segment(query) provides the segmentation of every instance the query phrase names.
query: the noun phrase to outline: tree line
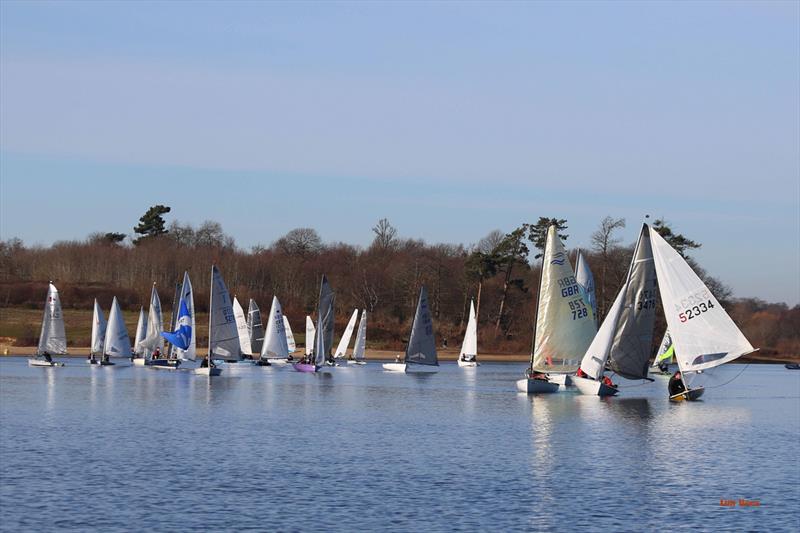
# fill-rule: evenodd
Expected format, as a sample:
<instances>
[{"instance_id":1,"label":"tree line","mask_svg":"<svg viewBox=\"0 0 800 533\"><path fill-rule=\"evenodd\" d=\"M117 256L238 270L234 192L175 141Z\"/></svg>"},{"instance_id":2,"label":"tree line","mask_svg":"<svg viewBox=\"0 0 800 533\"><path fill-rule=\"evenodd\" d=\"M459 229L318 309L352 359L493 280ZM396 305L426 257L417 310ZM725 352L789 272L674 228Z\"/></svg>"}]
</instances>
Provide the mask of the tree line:
<instances>
[{"instance_id":1,"label":"tree line","mask_svg":"<svg viewBox=\"0 0 800 533\"><path fill-rule=\"evenodd\" d=\"M91 308L95 297L107 311L112 296L116 295L124 308L132 310L148 303L151 284L157 285L165 311L171 308L175 285L187 269L191 275L197 311L207 311L211 263L218 264L231 293L236 294L246 307L247 298L254 298L265 312L274 294L278 297L295 330L303 331L305 315L314 313L321 275L326 273L336 292L337 332L341 329L355 307L369 311L369 337L371 345L399 349L406 339L420 286L427 286L438 339L456 347L460 342L468 316L470 299L476 303L481 351L526 352L530 347L540 268L539 261L548 225L555 224L561 239L568 242L568 221L563 219L542 216L534 223L525 223L507 233L494 230L469 247L458 244L430 244L418 239L402 238L386 218L373 226L374 239L367 248L343 243L324 243L314 228L295 228L269 245L258 245L249 250L240 249L219 223L210 220L196 226L163 220L170 208L159 204L150 208L134 228L133 238L123 233L94 233L82 240L57 242L47 247L26 245L16 238L0 242L0 306L41 307L46 280L57 283L64 308ZM727 287L708 274L687 254L701 245L674 231L664 220L657 220L652 225L691 263L755 345L768 352L797 353L800 349L800 309L753 300L735 300ZM591 248L582 251L595 276L599 315L603 317L625 278L635 243L623 243L616 233L626 225L624 219L604 218L591 237ZM662 316L656 337L665 327ZM575 264L575 250L569 256Z\"/></svg>"}]
</instances>

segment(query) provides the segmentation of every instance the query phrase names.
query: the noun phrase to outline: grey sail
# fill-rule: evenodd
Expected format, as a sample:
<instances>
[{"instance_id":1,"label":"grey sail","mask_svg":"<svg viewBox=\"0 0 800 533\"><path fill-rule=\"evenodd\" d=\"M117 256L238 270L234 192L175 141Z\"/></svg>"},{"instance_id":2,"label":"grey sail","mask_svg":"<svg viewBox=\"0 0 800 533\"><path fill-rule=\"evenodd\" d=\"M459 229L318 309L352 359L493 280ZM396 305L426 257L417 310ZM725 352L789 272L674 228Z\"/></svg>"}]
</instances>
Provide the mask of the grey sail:
<instances>
[{"instance_id":1,"label":"grey sail","mask_svg":"<svg viewBox=\"0 0 800 533\"><path fill-rule=\"evenodd\" d=\"M182 285L181 283L176 283L172 309L169 330L171 332L177 330L177 322ZM174 345L170 343L168 350L168 356L172 358L176 357L176 351Z\"/></svg>"},{"instance_id":2,"label":"grey sail","mask_svg":"<svg viewBox=\"0 0 800 533\"><path fill-rule=\"evenodd\" d=\"M659 293L648 226L643 225L631 265L630 279L627 290L622 299L623 305L608 360L608 366L611 370L628 379L641 379L647 377L649 362L652 351L655 318L659 297Z\"/></svg>"},{"instance_id":3,"label":"grey sail","mask_svg":"<svg viewBox=\"0 0 800 533\"><path fill-rule=\"evenodd\" d=\"M222 359L228 361L241 360L241 352L238 331L235 320L232 300L218 268L214 264L212 268L211 281L211 292L209 314L209 358L214 359Z\"/></svg>"},{"instance_id":4,"label":"grey sail","mask_svg":"<svg viewBox=\"0 0 800 533\"><path fill-rule=\"evenodd\" d=\"M435 343L435 339L433 331L433 324L428 303L427 289L423 286L420 291L418 302L412 326L409 342L406 350L405 361L407 363L438 366L438 358Z\"/></svg>"},{"instance_id":5,"label":"grey sail","mask_svg":"<svg viewBox=\"0 0 800 533\"><path fill-rule=\"evenodd\" d=\"M334 321L334 309L335 295L325 275L323 275L320 288L317 322L314 353L315 357L315 363L318 367L324 364L329 355L333 343Z\"/></svg>"},{"instance_id":6,"label":"grey sail","mask_svg":"<svg viewBox=\"0 0 800 533\"><path fill-rule=\"evenodd\" d=\"M54 355L66 354L66 339L64 321L58 291L54 285L50 282L43 316L42 325L38 346L37 354L41 355L46 354Z\"/></svg>"},{"instance_id":7,"label":"grey sail","mask_svg":"<svg viewBox=\"0 0 800 533\"><path fill-rule=\"evenodd\" d=\"M249 305L247 323L249 336L251 344L251 354L260 354L261 352L264 340L264 332L260 310L253 298L249 299Z\"/></svg>"}]
</instances>

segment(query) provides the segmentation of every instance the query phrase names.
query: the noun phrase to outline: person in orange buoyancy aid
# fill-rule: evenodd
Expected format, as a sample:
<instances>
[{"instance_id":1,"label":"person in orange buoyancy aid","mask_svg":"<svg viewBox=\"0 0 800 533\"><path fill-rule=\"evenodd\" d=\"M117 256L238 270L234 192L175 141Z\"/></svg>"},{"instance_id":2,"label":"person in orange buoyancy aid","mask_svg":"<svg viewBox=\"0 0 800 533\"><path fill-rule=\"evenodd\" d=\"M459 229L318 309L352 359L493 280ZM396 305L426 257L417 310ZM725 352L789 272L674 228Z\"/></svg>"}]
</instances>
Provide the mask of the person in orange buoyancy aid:
<instances>
[{"instance_id":1,"label":"person in orange buoyancy aid","mask_svg":"<svg viewBox=\"0 0 800 533\"><path fill-rule=\"evenodd\" d=\"M602 383L610 387L615 388L617 387L613 384L613 383L608 376L603 376Z\"/></svg>"},{"instance_id":2,"label":"person in orange buoyancy aid","mask_svg":"<svg viewBox=\"0 0 800 533\"><path fill-rule=\"evenodd\" d=\"M584 378L588 378L588 375L579 367L576 373L576 376L579 377Z\"/></svg>"}]
</instances>

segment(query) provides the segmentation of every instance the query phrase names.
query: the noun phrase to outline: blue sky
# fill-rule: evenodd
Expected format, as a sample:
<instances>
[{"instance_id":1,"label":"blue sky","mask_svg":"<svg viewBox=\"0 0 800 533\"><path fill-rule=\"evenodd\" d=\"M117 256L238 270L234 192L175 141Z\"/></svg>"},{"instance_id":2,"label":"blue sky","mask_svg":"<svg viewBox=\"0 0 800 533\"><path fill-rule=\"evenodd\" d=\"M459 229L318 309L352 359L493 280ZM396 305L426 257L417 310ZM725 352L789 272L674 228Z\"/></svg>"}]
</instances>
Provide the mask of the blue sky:
<instances>
[{"instance_id":1,"label":"blue sky","mask_svg":"<svg viewBox=\"0 0 800 533\"><path fill-rule=\"evenodd\" d=\"M507 230L546 215L569 219L569 246L589 244L589 236L605 214L628 219L623 238L632 242L644 213L666 217L676 230L704 244L694 257L741 295L797 304L800 299L800 10L797 2L379 3L5 2L0 3L0 237L47 244L60 239L82 238L95 230L128 232L148 206L159 202L172 206L171 218L194 223L215 219L244 247L270 242L296 226L314 226L325 240L369 244L373 222L387 216L403 235L433 242L473 243L494 228Z\"/></svg>"}]
</instances>

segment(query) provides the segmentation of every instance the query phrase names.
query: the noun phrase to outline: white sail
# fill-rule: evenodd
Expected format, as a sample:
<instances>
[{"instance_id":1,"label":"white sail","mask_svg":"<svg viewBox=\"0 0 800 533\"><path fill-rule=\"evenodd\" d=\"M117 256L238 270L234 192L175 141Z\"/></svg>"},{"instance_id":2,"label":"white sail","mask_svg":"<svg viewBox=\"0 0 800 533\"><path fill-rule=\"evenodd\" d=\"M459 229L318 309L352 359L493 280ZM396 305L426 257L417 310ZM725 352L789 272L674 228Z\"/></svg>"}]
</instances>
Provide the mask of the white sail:
<instances>
[{"instance_id":1,"label":"white sail","mask_svg":"<svg viewBox=\"0 0 800 533\"><path fill-rule=\"evenodd\" d=\"M290 324L288 318L283 314L284 330L285 328L286 337L289 353L293 353L296 349L296 344Z\"/></svg>"},{"instance_id":2,"label":"white sail","mask_svg":"<svg viewBox=\"0 0 800 533\"><path fill-rule=\"evenodd\" d=\"M260 354L261 352L264 340L264 332L260 310L254 299L251 298L249 302L248 317L248 332L250 340L250 353L253 355Z\"/></svg>"},{"instance_id":3,"label":"white sail","mask_svg":"<svg viewBox=\"0 0 800 533\"><path fill-rule=\"evenodd\" d=\"M597 333L592 308L584 301L583 292L577 282L567 254L554 226L549 226L547 234L545 252L543 258L537 314L536 335L532 360L532 369L541 372L571 372L577 370L581 354L584 354Z\"/></svg>"},{"instance_id":4,"label":"white sail","mask_svg":"<svg viewBox=\"0 0 800 533\"><path fill-rule=\"evenodd\" d=\"M433 324L428 302L427 289L423 286L420 291L419 297L408 345L406 350L405 361L407 363L438 366L438 357L435 344L435 339L433 329Z\"/></svg>"},{"instance_id":5,"label":"white sail","mask_svg":"<svg viewBox=\"0 0 800 533\"><path fill-rule=\"evenodd\" d=\"M186 350L173 346L175 356L180 359L193 361L196 360L196 319L194 306L192 285L187 271L185 272L179 295L179 299L184 301L190 316L191 336L189 346ZM179 320L175 319L175 327L177 328Z\"/></svg>"},{"instance_id":6,"label":"white sail","mask_svg":"<svg viewBox=\"0 0 800 533\"><path fill-rule=\"evenodd\" d=\"M145 338L142 344L147 354L151 354L157 348L161 351L164 346L164 340L161 334L163 331L163 319L160 299L154 283L151 292L151 297L149 311L147 317L147 326Z\"/></svg>"},{"instance_id":7,"label":"white sail","mask_svg":"<svg viewBox=\"0 0 800 533\"><path fill-rule=\"evenodd\" d=\"M351 316L338 345L334 357L337 358L341 358L346 357L346 352L355 327L358 314L358 310L356 309Z\"/></svg>"},{"instance_id":8,"label":"white sail","mask_svg":"<svg viewBox=\"0 0 800 533\"><path fill-rule=\"evenodd\" d=\"M63 315L58 291L54 285L50 282L46 301L37 352L39 355L48 354L53 355L66 354L66 339Z\"/></svg>"},{"instance_id":9,"label":"white sail","mask_svg":"<svg viewBox=\"0 0 800 533\"><path fill-rule=\"evenodd\" d=\"M102 354L103 350L107 325L104 315L96 299L95 298L94 304L91 339L90 354L97 355Z\"/></svg>"},{"instance_id":10,"label":"white sail","mask_svg":"<svg viewBox=\"0 0 800 533\"><path fill-rule=\"evenodd\" d=\"M114 297L112 303L107 326L103 354L112 357L131 357L132 353L130 340L122 312L116 297Z\"/></svg>"},{"instance_id":11,"label":"white sail","mask_svg":"<svg viewBox=\"0 0 800 533\"><path fill-rule=\"evenodd\" d=\"M309 315L306 318L306 325L305 348L305 355L308 356L313 353L313 349L315 340L315 327L313 322Z\"/></svg>"},{"instance_id":12,"label":"white sail","mask_svg":"<svg viewBox=\"0 0 800 533\"><path fill-rule=\"evenodd\" d=\"M601 327L582 360L581 367L591 378L598 380L607 364L615 372L628 379L641 379L647 376L658 297L658 282L654 266L651 242L647 225L643 225L634 252L625 285L621 289Z\"/></svg>"},{"instance_id":13,"label":"white sail","mask_svg":"<svg viewBox=\"0 0 800 533\"><path fill-rule=\"evenodd\" d=\"M712 368L754 351L753 347L707 287L687 263L654 229L650 228L654 259L668 327L675 349L675 356L682 371L690 372Z\"/></svg>"},{"instance_id":14,"label":"white sail","mask_svg":"<svg viewBox=\"0 0 800 533\"><path fill-rule=\"evenodd\" d=\"M463 360L465 356L470 356L477 357L477 323L474 306L472 301L470 301L470 311L467 326L461 348L459 358Z\"/></svg>"},{"instance_id":15,"label":"white sail","mask_svg":"<svg viewBox=\"0 0 800 533\"><path fill-rule=\"evenodd\" d=\"M584 302L590 307L594 315L595 328L597 328L598 319L597 310L596 290L593 275L585 258L581 250L578 249L575 270L575 275L576 281L583 291Z\"/></svg>"},{"instance_id":16,"label":"white sail","mask_svg":"<svg viewBox=\"0 0 800 533\"><path fill-rule=\"evenodd\" d=\"M289 349L286 337L284 322L284 317L282 313L282 308L277 297L273 296L273 298L267 322L267 326L261 353L260 356L263 359L286 359L289 354Z\"/></svg>"},{"instance_id":17,"label":"white sail","mask_svg":"<svg viewBox=\"0 0 800 533\"><path fill-rule=\"evenodd\" d=\"M218 268L214 265L211 272L211 290L209 312L209 344L208 351L210 359L222 359L228 361L236 361L241 359L241 350L239 342L239 335L233 310L233 304L228 290Z\"/></svg>"},{"instance_id":18,"label":"white sail","mask_svg":"<svg viewBox=\"0 0 800 533\"><path fill-rule=\"evenodd\" d=\"M323 275L321 282L318 307L317 326L314 347L314 357L316 366L322 366L330 355L333 341L334 327L334 311L335 295L325 275Z\"/></svg>"},{"instance_id":19,"label":"white sail","mask_svg":"<svg viewBox=\"0 0 800 533\"><path fill-rule=\"evenodd\" d=\"M143 344L146 337L147 319L143 307L140 307L140 311L137 323L134 344L134 353L140 356L144 354L145 348Z\"/></svg>"},{"instance_id":20,"label":"white sail","mask_svg":"<svg viewBox=\"0 0 800 533\"><path fill-rule=\"evenodd\" d=\"M239 341L242 353L250 355L254 355L252 352L252 348L249 331L248 324L244 311L236 297L233 297L233 311L238 333Z\"/></svg>"},{"instance_id":21,"label":"white sail","mask_svg":"<svg viewBox=\"0 0 800 533\"><path fill-rule=\"evenodd\" d=\"M366 310L362 310L361 319L360 319L357 333L353 351L353 358L357 361L363 361L365 357L366 327L367 329L367 314Z\"/></svg>"}]
</instances>

